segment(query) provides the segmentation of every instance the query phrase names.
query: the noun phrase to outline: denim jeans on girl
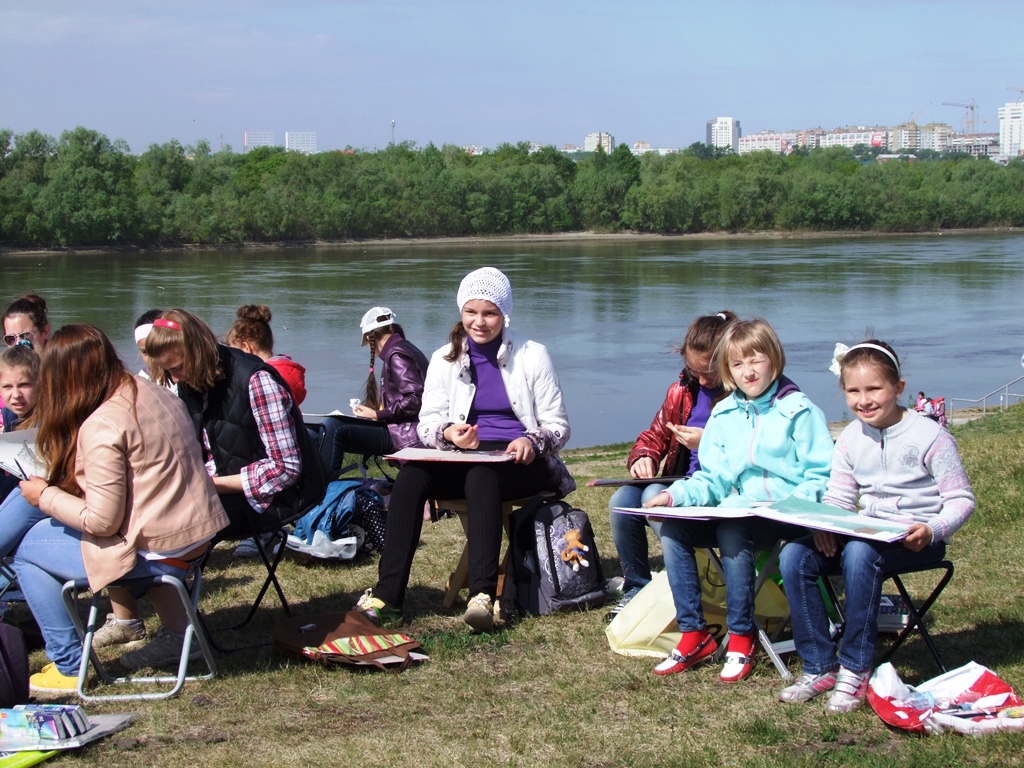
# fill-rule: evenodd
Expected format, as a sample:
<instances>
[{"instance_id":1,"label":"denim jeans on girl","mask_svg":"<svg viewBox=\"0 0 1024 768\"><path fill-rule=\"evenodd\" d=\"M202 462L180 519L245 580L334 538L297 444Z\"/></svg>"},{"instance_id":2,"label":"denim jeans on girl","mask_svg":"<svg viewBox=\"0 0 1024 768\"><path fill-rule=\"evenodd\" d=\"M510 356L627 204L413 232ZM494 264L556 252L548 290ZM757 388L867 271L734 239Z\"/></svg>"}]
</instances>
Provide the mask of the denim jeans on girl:
<instances>
[{"instance_id":1,"label":"denim jeans on girl","mask_svg":"<svg viewBox=\"0 0 1024 768\"><path fill-rule=\"evenodd\" d=\"M704 521L665 519L661 531L661 540L665 563L676 609L678 627L684 632L704 629L706 625L701 605L701 575L698 571L694 552L695 548L719 548L726 584L726 608L728 629L732 633L748 635L754 631L753 616L754 611L755 557L756 552L771 550L779 539L791 539L803 534L805 529L757 517Z\"/></svg>"},{"instance_id":2,"label":"denim jeans on girl","mask_svg":"<svg viewBox=\"0 0 1024 768\"><path fill-rule=\"evenodd\" d=\"M609 515L612 538L618 552L624 578L623 592L646 585L652 579L648 558L648 544L647 531L648 525L660 539L661 523L644 517L614 511L617 507L638 508L664 490L667 485L655 483L644 487L626 485L621 487L614 492L609 502Z\"/></svg>"},{"instance_id":3,"label":"denim jeans on girl","mask_svg":"<svg viewBox=\"0 0 1024 768\"><path fill-rule=\"evenodd\" d=\"M796 650L802 659L804 672L817 675L836 670L840 665L859 674L867 673L873 665L881 591L886 574L896 569L938 562L945 555L945 543L931 543L918 553L906 548L900 543L881 543L852 538L847 540L837 555L828 558L815 548L812 535L787 543L781 554L780 563L784 587L792 614L793 632ZM828 613L818 583L819 576L840 574L844 576L845 620L841 647L837 656L837 644L831 637Z\"/></svg>"},{"instance_id":4,"label":"denim jeans on girl","mask_svg":"<svg viewBox=\"0 0 1024 768\"><path fill-rule=\"evenodd\" d=\"M15 488L0 506L0 558L13 555L23 537L34 525L49 517L23 498L20 488Z\"/></svg>"},{"instance_id":5,"label":"denim jeans on girl","mask_svg":"<svg viewBox=\"0 0 1024 768\"><path fill-rule=\"evenodd\" d=\"M68 580L85 578L86 574L81 551L81 533L47 517L32 528L24 537L15 557L15 568L21 588L44 637L47 655L61 673L70 676L77 676L82 654L82 642L64 605L61 593L63 585ZM117 581L161 575L170 575L181 579L187 574L184 570L165 563L138 558L135 568Z\"/></svg>"}]
</instances>

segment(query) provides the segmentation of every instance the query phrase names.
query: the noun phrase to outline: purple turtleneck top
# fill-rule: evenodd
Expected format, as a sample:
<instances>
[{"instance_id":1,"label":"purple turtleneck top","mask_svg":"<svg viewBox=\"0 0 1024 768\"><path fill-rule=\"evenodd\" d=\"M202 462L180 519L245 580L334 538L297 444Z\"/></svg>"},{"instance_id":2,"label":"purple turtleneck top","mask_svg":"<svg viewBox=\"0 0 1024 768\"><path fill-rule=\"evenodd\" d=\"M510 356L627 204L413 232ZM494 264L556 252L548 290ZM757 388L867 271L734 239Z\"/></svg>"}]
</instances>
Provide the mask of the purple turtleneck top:
<instances>
[{"instance_id":1,"label":"purple turtleneck top","mask_svg":"<svg viewBox=\"0 0 1024 768\"><path fill-rule=\"evenodd\" d=\"M466 423L478 425L478 438L482 441L490 440L510 442L523 435L525 430L523 425L514 414L505 387L497 360L497 355L503 339L499 335L496 339L485 344L478 344L471 339L467 339L469 352L471 379L476 388L473 402Z\"/></svg>"}]
</instances>

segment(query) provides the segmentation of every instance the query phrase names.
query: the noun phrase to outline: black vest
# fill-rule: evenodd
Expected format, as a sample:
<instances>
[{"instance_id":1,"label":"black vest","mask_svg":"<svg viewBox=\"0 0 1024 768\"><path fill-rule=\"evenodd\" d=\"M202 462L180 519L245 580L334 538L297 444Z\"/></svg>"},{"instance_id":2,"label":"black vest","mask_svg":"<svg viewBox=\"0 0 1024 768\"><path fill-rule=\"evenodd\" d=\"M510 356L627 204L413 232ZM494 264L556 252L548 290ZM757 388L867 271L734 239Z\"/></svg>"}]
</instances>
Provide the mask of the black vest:
<instances>
[{"instance_id":1,"label":"black vest","mask_svg":"<svg viewBox=\"0 0 1024 768\"><path fill-rule=\"evenodd\" d=\"M291 392L278 372L255 356L223 345L217 345L224 377L205 393L206 407L203 408L204 395L179 382L179 396L185 404L193 422L198 438L202 446L202 429L206 430L218 476L238 474L242 468L267 456L249 400L249 380L258 371L265 371L286 391ZM301 457L302 471L298 483L277 493L264 514L284 523L295 519L322 499L327 484L319 456L304 424L301 413L293 398L290 413L294 425Z\"/></svg>"}]
</instances>

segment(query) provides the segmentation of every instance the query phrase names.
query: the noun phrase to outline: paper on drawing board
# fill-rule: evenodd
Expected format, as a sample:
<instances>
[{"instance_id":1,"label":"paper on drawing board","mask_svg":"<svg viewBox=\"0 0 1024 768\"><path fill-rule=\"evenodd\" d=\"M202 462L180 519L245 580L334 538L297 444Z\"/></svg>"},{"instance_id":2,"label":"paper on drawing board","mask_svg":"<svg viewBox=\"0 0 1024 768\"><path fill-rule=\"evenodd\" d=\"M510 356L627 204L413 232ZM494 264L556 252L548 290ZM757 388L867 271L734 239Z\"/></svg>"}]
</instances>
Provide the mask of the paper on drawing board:
<instances>
[{"instance_id":1,"label":"paper on drawing board","mask_svg":"<svg viewBox=\"0 0 1024 768\"><path fill-rule=\"evenodd\" d=\"M32 475L46 477L45 465L35 451L36 428L0 433L0 468L15 476L24 479Z\"/></svg>"},{"instance_id":2,"label":"paper on drawing board","mask_svg":"<svg viewBox=\"0 0 1024 768\"><path fill-rule=\"evenodd\" d=\"M906 524L858 514L827 505L791 497L768 507L757 507L756 514L765 518L818 530L824 530L843 535L889 543L902 540L906 536L910 526Z\"/></svg>"},{"instance_id":3,"label":"paper on drawing board","mask_svg":"<svg viewBox=\"0 0 1024 768\"><path fill-rule=\"evenodd\" d=\"M652 517L696 520L731 519L754 516L758 511L748 508L716 507L697 506L687 507L660 507L636 508L616 507L614 511L630 514Z\"/></svg>"},{"instance_id":4,"label":"paper on drawing board","mask_svg":"<svg viewBox=\"0 0 1024 768\"><path fill-rule=\"evenodd\" d=\"M514 460L514 454L497 451L447 451L431 448L404 448L392 454L385 456L386 460L405 461L471 463L502 463Z\"/></svg>"},{"instance_id":5,"label":"paper on drawing board","mask_svg":"<svg viewBox=\"0 0 1024 768\"><path fill-rule=\"evenodd\" d=\"M587 487L618 487L630 485L639 487L654 484L660 484L669 485L678 480L685 479L685 476L661 476L649 478L605 478L593 479L587 482Z\"/></svg>"}]
</instances>

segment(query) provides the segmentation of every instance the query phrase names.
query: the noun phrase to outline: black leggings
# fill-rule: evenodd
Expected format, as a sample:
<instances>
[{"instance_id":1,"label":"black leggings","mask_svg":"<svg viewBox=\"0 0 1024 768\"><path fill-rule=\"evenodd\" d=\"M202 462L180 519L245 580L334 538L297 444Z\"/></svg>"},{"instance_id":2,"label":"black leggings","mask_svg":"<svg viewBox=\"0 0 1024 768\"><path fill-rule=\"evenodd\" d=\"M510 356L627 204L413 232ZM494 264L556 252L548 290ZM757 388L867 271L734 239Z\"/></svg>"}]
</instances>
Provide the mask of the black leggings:
<instances>
[{"instance_id":1,"label":"black leggings","mask_svg":"<svg viewBox=\"0 0 1024 768\"><path fill-rule=\"evenodd\" d=\"M344 463L345 453L354 454L357 460L361 460L365 456L381 456L394 452L394 447L387 425L381 422L366 420L364 424L330 417L325 419L322 424L323 433L320 451L321 458L328 470L328 480L336 479Z\"/></svg>"},{"instance_id":2,"label":"black leggings","mask_svg":"<svg viewBox=\"0 0 1024 768\"><path fill-rule=\"evenodd\" d=\"M424 505L427 499L466 499L468 507L469 593L473 595L483 592L494 598L496 594L498 565L502 534L501 504L505 500L529 497L547 488L550 483L544 458L537 457L528 465L509 463L488 463L484 464L429 462L405 464L398 473L390 498L384 548L379 564L379 581L374 595L394 607L402 607L409 579L412 562L422 529Z\"/></svg>"}]
</instances>

